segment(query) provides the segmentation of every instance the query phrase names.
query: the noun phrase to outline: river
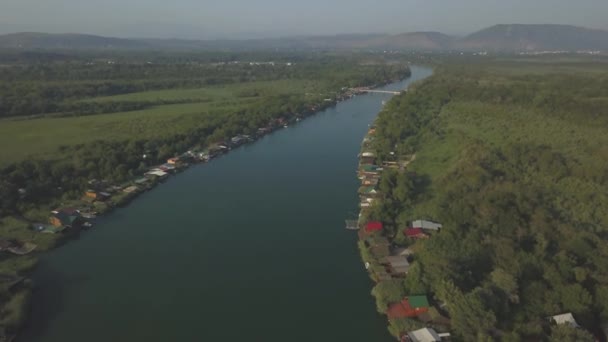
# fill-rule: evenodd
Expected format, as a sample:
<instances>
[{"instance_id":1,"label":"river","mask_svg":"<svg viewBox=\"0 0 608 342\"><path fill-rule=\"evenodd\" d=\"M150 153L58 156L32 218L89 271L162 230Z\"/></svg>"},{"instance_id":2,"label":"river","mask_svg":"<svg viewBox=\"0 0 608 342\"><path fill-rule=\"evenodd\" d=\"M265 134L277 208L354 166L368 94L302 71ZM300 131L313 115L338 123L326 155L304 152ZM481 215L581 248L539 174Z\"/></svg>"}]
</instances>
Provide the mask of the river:
<instances>
[{"instance_id":1,"label":"river","mask_svg":"<svg viewBox=\"0 0 608 342\"><path fill-rule=\"evenodd\" d=\"M390 341L385 317L377 314L370 292L372 284L358 256L355 232L344 230L344 219L357 210L357 156L364 133L381 108L381 102L390 98L388 94L369 94L355 97L290 127L276 132L209 163L195 166L141 196L126 208L117 210L98 220L95 227L74 241L44 256L34 275L36 285L31 323L19 340L24 342L221 341ZM428 68L412 67L412 78L380 88L398 91L432 73Z\"/></svg>"}]
</instances>

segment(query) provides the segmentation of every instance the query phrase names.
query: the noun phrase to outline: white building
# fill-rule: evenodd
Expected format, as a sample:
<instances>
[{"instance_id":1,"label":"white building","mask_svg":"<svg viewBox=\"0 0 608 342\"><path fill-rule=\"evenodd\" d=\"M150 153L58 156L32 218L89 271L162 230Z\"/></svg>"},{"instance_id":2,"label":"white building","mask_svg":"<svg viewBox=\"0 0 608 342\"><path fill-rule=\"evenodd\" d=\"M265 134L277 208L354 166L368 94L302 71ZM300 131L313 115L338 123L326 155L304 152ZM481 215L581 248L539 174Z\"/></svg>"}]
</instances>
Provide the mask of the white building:
<instances>
[{"instance_id":1,"label":"white building","mask_svg":"<svg viewBox=\"0 0 608 342\"><path fill-rule=\"evenodd\" d=\"M417 220L412 222L412 228L421 228L421 229L438 231L442 228L441 224L430 221L422 220Z\"/></svg>"}]
</instances>

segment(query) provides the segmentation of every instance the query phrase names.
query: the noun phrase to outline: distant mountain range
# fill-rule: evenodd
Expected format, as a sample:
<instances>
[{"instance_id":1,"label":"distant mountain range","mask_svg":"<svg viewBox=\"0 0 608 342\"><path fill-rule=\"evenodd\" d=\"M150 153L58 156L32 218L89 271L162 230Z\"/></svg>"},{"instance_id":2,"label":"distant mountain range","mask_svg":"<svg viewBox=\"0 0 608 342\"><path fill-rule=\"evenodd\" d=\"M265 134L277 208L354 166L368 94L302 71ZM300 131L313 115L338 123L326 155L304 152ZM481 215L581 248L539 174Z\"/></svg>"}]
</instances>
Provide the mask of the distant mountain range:
<instances>
[{"instance_id":1,"label":"distant mountain range","mask_svg":"<svg viewBox=\"0 0 608 342\"><path fill-rule=\"evenodd\" d=\"M128 39L104 37L92 35L76 34L16 33L15 34L0 35L0 48L31 50L36 49L167 49L190 50L240 50L273 49L289 50L298 49L361 49L415 51L489 51L493 52L548 51L567 51L590 50L608 51L608 31L564 25L535 25L509 24L490 27L464 37L455 37L436 32L417 32L392 35L387 34L319 36L245 40L192 40L170 39Z\"/></svg>"}]
</instances>

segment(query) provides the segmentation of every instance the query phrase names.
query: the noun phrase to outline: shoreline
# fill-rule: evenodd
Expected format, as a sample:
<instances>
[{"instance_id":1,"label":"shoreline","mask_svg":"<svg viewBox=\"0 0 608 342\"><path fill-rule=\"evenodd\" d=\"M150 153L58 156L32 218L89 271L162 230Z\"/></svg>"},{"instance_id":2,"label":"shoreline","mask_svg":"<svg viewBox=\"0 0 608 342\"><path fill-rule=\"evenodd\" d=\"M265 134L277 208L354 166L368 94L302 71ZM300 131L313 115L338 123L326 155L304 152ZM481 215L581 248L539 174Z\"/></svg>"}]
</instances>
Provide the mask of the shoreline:
<instances>
[{"instance_id":1,"label":"shoreline","mask_svg":"<svg viewBox=\"0 0 608 342\"><path fill-rule=\"evenodd\" d=\"M203 164L208 162L244 145L253 143L267 135L314 115L365 92L343 88L334 99L326 99L319 103L309 105L308 109L301 113L292 113L284 114L268 123L265 127L260 127L254 136L239 134L227 141L221 141L205 147L192 148L176 157L169 159L164 165L148 166L146 173L127 182L117 185L106 184L102 181L90 180L91 189L87 190L82 198L69 200L64 207L56 209L52 212L55 217L63 213L63 208L71 212L67 214L79 217L81 221L79 226L70 227L55 234L53 242L50 247L32 253L29 257L36 259L44 253L60 247L76 238L89 227L82 227L83 223L94 223L95 219L120 208L125 208L142 194L157 187L167 179L180 173L197 164ZM30 276L35 270L36 264L26 269L19 269L18 273L22 276L26 285L14 292L14 297L22 296L27 297L19 305L20 319L14 331L7 331L5 336L0 336L0 340L13 341L18 339L20 332L27 328L32 305L31 296L37 285L32 283ZM373 89L409 78L411 74L403 78L387 80L378 84L371 85L366 89ZM30 225L35 222L21 220ZM33 234L41 234L43 231L34 231ZM106 188L110 188L114 192L108 193ZM169 169L168 164L174 166ZM171 159L176 159L171 164Z\"/></svg>"},{"instance_id":2,"label":"shoreline","mask_svg":"<svg viewBox=\"0 0 608 342\"><path fill-rule=\"evenodd\" d=\"M437 308L431 297L424 293L408 293L401 288L406 280L410 267L415 264L415 241L430 238L441 229L442 224L411 218L406 228L393 226L392 224L378 220L378 213L374 210L375 204L383 198L381 181L383 176L397 175L412 176L407 167L416 159L416 153L409 155L397 155L395 151L382 158L379 157L373 144L376 137L376 123L383 110L381 110L370 126L362 141L357 166L357 177L361 182L357 192L359 199L359 215L356 221L356 227L347 221L347 230L357 230L357 245L362 262L373 284L371 291L376 307L376 311L387 319L389 333L399 341L410 341L412 336L419 334L435 334L439 331L444 331L449 320ZM440 337L449 338L450 333L439 333Z\"/></svg>"}]
</instances>

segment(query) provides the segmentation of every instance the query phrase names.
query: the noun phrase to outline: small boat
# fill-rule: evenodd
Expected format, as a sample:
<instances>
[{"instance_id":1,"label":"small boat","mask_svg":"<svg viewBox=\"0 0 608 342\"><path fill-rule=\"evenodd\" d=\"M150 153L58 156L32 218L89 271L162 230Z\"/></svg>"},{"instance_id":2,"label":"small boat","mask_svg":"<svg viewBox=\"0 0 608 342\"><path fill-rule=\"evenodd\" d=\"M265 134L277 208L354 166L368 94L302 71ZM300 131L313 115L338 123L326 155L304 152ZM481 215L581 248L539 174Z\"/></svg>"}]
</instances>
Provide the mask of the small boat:
<instances>
[{"instance_id":1,"label":"small boat","mask_svg":"<svg viewBox=\"0 0 608 342\"><path fill-rule=\"evenodd\" d=\"M370 266L370 263L369 262L365 262L365 269L368 270Z\"/></svg>"},{"instance_id":2,"label":"small boat","mask_svg":"<svg viewBox=\"0 0 608 342\"><path fill-rule=\"evenodd\" d=\"M287 128L288 128L288 125L285 125L282 127Z\"/></svg>"}]
</instances>

